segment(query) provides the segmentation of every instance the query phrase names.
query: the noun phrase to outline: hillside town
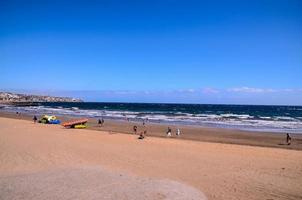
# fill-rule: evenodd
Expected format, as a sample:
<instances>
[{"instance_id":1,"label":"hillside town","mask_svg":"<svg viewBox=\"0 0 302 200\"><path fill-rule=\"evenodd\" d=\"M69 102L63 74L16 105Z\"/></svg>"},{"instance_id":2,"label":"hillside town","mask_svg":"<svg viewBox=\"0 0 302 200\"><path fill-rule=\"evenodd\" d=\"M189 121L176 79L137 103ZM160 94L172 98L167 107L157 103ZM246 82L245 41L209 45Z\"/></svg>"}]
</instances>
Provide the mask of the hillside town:
<instances>
[{"instance_id":1,"label":"hillside town","mask_svg":"<svg viewBox=\"0 0 302 200\"><path fill-rule=\"evenodd\" d=\"M57 97L49 96L35 95L23 94L19 94L8 92L0 92L0 102L2 103L6 103L25 102L82 102L82 100L80 99L68 97Z\"/></svg>"}]
</instances>

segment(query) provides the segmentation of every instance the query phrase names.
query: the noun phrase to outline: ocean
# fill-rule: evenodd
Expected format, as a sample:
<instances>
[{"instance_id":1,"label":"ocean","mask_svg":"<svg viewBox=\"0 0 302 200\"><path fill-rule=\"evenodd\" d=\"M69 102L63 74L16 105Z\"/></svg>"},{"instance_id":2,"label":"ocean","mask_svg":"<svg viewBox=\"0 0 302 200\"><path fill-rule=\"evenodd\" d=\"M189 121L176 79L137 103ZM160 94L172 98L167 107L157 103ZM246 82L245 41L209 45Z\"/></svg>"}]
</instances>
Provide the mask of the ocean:
<instances>
[{"instance_id":1,"label":"ocean","mask_svg":"<svg viewBox=\"0 0 302 200\"><path fill-rule=\"evenodd\" d=\"M153 103L105 103L82 102L78 103L38 103L33 106L4 106L0 109L13 112L25 112L31 114L51 114L60 116L64 115L82 117L86 117L110 119L137 121L146 121L152 123L163 123L172 124L193 125L207 127L225 128L256 131L281 132L298 133L302 134L302 106L271 106L249 105L231 105L197 104L175 104Z\"/></svg>"}]
</instances>

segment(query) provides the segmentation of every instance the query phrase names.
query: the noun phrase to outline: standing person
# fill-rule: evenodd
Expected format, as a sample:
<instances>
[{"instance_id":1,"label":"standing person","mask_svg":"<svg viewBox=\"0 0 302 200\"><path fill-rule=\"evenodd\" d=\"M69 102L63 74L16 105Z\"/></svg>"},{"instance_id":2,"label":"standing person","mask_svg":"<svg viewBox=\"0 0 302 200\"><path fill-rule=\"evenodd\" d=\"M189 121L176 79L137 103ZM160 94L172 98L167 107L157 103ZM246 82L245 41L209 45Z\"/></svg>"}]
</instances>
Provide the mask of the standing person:
<instances>
[{"instance_id":1,"label":"standing person","mask_svg":"<svg viewBox=\"0 0 302 200\"><path fill-rule=\"evenodd\" d=\"M35 124L37 122L37 118L34 114L33 120Z\"/></svg>"},{"instance_id":2,"label":"standing person","mask_svg":"<svg viewBox=\"0 0 302 200\"><path fill-rule=\"evenodd\" d=\"M135 134L137 134L137 126L133 126L134 135Z\"/></svg>"},{"instance_id":3,"label":"standing person","mask_svg":"<svg viewBox=\"0 0 302 200\"><path fill-rule=\"evenodd\" d=\"M288 132L286 137L287 145L290 145L291 143L291 137Z\"/></svg>"},{"instance_id":4,"label":"standing person","mask_svg":"<svg viewBox=\"0 0 302 200\"><path fill-rule=\"evenodd\" d=\"M169 126L166 134L167 134L167 137L171 137L171 133L172 131L170 127Z\"/></svg>"},{"instance_id":5,"label":"standing person","mask_svg":"<svg viewBox=\"0 0 302 200\"><path fill-rule=\"evenodd\" d=\"M101 119L98 119L98 126L101 127L102 126L102 122Z\"/></svg>"},{"instance_id":6,"label":"standing person","mask_svg":"<svg viewBox=\"0 0 302 200\"><path fill-rule=\"evenodd\" d=\"M104 124L104 119L102 117L101 121L102 127Z\"/></svg>"},{"instance_id":7,"label":"standing person","mask_svg":"<svg viewBox=\"0 0 302 200\"><path fill-rule=\"evenodd\" d=\"M180 134L180 129L178 128L177 127L176 136L179 136Z\"/></svg>"}]
</instances>

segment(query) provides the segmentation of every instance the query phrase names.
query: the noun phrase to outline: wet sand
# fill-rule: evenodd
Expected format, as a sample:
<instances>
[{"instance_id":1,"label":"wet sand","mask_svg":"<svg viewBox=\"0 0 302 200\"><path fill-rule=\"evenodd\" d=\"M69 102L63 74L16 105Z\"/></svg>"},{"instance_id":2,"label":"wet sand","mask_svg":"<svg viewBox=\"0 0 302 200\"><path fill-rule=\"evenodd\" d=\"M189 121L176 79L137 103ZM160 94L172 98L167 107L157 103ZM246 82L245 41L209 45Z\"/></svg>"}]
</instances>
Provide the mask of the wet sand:
<instances>
[{"instance_id":1,"label":"wet sand","mask_svg":"<svg viewBox=\"0 0 302 200\"><path fill-rule=\"evenodd\" d=\"M0 199L203 199L203 192L208 199L302 199L302 151L276 148L229 144L188 140L182 140L154 137L148 137L144 140L138 140L136 135L115 133L102 131L65 129L57 125L34 124L30 121L6 118L0 117Z\"/></svg>"}]
</instances>

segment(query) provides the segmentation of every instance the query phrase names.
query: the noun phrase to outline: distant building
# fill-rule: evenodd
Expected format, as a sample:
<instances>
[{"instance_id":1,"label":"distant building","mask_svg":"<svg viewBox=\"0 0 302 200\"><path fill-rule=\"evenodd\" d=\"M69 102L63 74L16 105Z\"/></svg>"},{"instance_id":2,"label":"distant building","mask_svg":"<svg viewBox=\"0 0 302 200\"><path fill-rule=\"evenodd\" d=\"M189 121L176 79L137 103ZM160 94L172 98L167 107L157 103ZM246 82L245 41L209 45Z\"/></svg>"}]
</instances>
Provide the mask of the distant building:
<instances>
[{"instance_id":1,"label":"distant building","mask_svg":"<svg viewBox=\"0 0 302 200\"><path fill-rule=\"evenodd\" d=\"M60 97L44 96L34 95L20 94L16 94L8 92L0 92L0 102L82 102L82 100L80 99L68 97Z\"/></svg>"}]
</instances>

